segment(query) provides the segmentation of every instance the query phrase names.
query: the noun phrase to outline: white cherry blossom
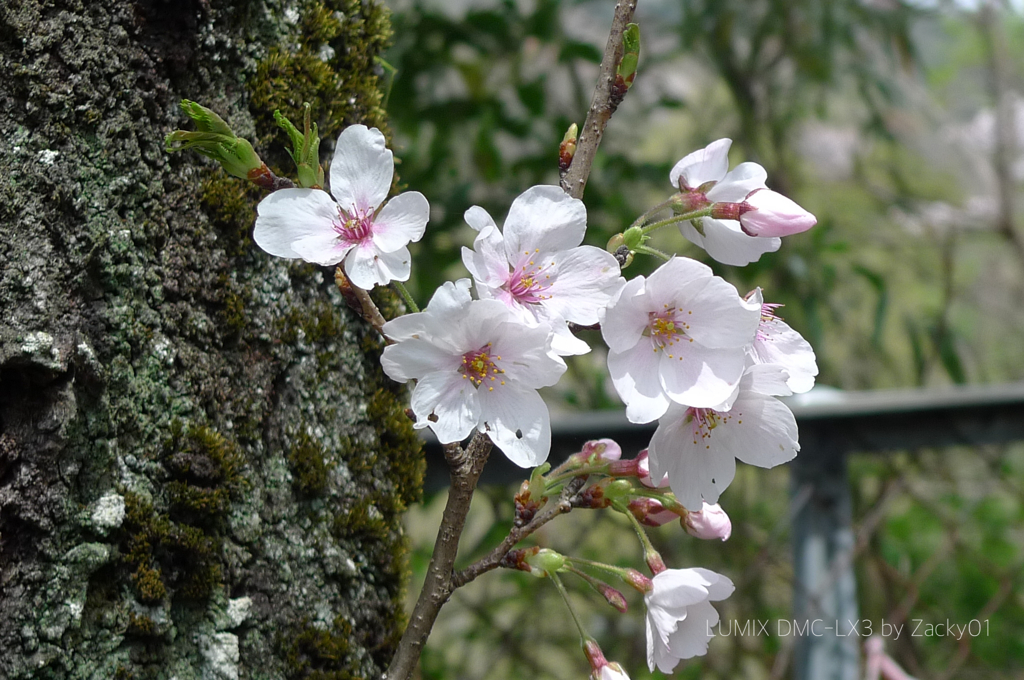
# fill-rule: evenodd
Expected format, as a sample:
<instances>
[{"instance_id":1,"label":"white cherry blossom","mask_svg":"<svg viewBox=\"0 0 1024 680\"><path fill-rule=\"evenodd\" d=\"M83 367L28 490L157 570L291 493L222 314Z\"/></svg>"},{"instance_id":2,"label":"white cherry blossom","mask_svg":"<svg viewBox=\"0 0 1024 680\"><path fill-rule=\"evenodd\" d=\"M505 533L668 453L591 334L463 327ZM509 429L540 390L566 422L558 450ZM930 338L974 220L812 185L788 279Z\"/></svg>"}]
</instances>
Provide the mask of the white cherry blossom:
<instances>
[{"instance_id":1,"label":"white cherry blossom","mask_svg":"<svg viewBox=\"0 0 1024 680\"><path fill-rule=\"evenodd\" d=\"M792 394L786 383L789 374L779 365L753 365L745 373L730 408L691 408L673 404L662 418L649 446L649 465L652 478L658 479L667 474L671 489L680 503L687 508L701 508L703 502L714 505L735 476L736 459L766 469L791 460L799 450L797 425L791 410L774 396Z\"/></svg>"},{"instance_id":2,"label":"white cherry blossom","mask_svg":"<svg viewBox=\"0 0 1024 680\"><path fill-rule=\"evenodd\" d=\"M676 257L663 265L648 278L640 276L628 282L606 309L601 323L603 336L609 348L608 367L616 390L627 406L627 418L633 423L645 423L660 418L673 402L696 407L718 407L731 398L745 368L745 347L752 342L760 317L760 303L744 301L731 284L713 275L709 267L693 260Z\"/></svg>"},{"instance_id":3,"label":"white cherry blossom","mask_svg":"<svg viewBox=\"0 0 1024 680\"><path fill-rule=\"evenodd\" d=\"M709 202L742 202L750 192L764 188L767 175L763 167L753 162L742 163L732 170L728 171L728 153L732 142L728 139L720 139L686 156L673 167L670 173L670 180L673 186L685 192L696 191L708 184L713 184L702 193ZM763 253L777 251L781 245L781 238L752 236L744 232L739 221L704 217L679 224L679 228L684 237L704 249L713 259L724 264L742 266L758 260Z\"/></svg>"},{"instance_id":4,"label":"white cherry blossom","mask_svg":"<svg viewBox=\"0 0 1024 680\"><path fill-rule=\"evenodd\" d=\"M702 568L668 569L654 576L651 590L645 594L648 666L652 672L656 668L667 674L672 672L680 660L707 654L709 640L714 636L709 630L719 622L719 614L710 603L723 600L732 594L734 586L730 579L718 573Z\"/></svg>"},{"instance_id":5,"label":"white cherry blossom","mask_svg":"<svg viewBox=\"0 0 1024 680\"><path fill-rule=\"evenodd\" d=\"M774 313L782 305L771 303L762 303L762 307L761 320L754 341L748 350L749 360L754 363L763 364L777 364L783 367L788 374L787 385L792 392L796 394L807 392L813 387L818 371L815 354L811 346L803 337ZM758 288L747 296L750 301L762 302L762 291Z\"/></svg>"},{"instance_id":6,"label":"white cherry blossom","mask_svg":"<svg viewBox=\"0 0 1024 680\"><path fill-rule=\"evenodd\" d=\"M479 232L472 249L462 248L463 262L474 278L479 297L500 300L529 325L549 325L555 333L553 347L559 355L584 354L591 348L568 330L567 322L585 325L597 324L599 312L623 283L618 263L611 254L592 246L580 246L586 229L586 210L582 201L569 196L557 186L533 186L514 200L504 223L504 233L498 229L492 217L482 208L473 205L465 214L466 222Z\"/></svg>"},{"instance_id":7,"label":"white cherry blossom","mask_svg":"<svg viewBox=\"0 0 1024 680\"><path fill-rule=\"evenodd\" d=\"M393 280L406 281L410 274L410 254L406 244L422 238L429 215L429 206L425 197L417 192L402 193L384 204L392 183L394 163L392 152L386 148L384 136L379 130L361 125L352 125L344 130L339 137L330 171L331 196L321 189L282 189L272 193L260 202L253 237L258 246L272 255L288 258L299 258L319 265L333 265L343 261L346 274L355 285L367 289Z\"/></svg>"},{"instance_id":8,"label":"white cherry blossom","mask_svg":"<svg viewBox=\"0 0 1024 680\"><path fill-rule=\"evenodd\" d=\"M550 448L550 419L547 407L536 389L555 384L566 369L564 362L551 352L551 331L546 327L530 327L521 322L505 305L496 300L471 300L468 278L454 283L449 282L439 288L424 311L399 317L385 324L382 330L395 344L386 347L380 360L385 372L397 382L417 381L410 400L418 428L430 427L441 443L460 442L475 429L486 433L514 464L529 468L545 462Z\"/></svg>"}]
</instances>

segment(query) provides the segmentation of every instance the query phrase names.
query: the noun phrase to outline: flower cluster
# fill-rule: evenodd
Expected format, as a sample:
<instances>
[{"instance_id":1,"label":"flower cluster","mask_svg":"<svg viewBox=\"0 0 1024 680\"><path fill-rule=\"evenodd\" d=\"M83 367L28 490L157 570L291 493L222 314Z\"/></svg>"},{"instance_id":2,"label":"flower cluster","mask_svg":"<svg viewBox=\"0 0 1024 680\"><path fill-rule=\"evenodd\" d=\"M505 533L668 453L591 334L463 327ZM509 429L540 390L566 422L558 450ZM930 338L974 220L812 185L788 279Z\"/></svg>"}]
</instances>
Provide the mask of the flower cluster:
<instances>
[{"instance_id":1,"label":"flower cluster","mask_svg":"<svg viewBox=\"0 0 1024 680\"><path fill-rule=\"evenodd\" d=\"M591 348L571 334L568 323L594 324L600 312L623 283L615 257L599 249L580 245L586 228L586 212L582 203L553 186L533 186L513 202L502 233L484 209L474 206L465 213L466 222L479 231L473 250L463 249L463 260L473 277L479 300L471 299L469 278L440 288L424 311L385 323L384 334L396 343L386 348L381 360L386 374L398 381L418 380L411 399L417 427L429 427L443 444L462 440L475 429L486 433L511 461L522 467L538 466L546 460L550 445L550 423L547 409L536 389L553 385L567 368L561 355L586 353Z\"/></svg>"},{"instance_id":2,"label":"flower cluster","mask_svg":"<svg viewBox=\"0 0 1024 680\"><path fill-rule=\"evenodd\" d=\"M399 383L413 382L410 405L416 428L429 428L443 445L460 442L476 432L485 434L515 465L538 468L515 496L517 525L528 524L569 479L578 479L574 507L609 508L628 516L641 540L652 579L638 571L582 560L535 548L509 551L501 564L552 579L564 596L559 572L581 575L620 612L628 607L623 594L578 567L601 568L644 594L649 667L669 674L681 660L706 653L718 615L712 604L728 597L735 587L727 577L702 568L669 569L647 539L644 528L674 521L696 538L727 540L732 522L716 501L735 476L736 460L767 468L791 460L799 450L795 417L779 397L810 390L818 370L810 345L777 315L778 305L764 302L760 288L744 295L700 261L673 255L652 274L627 281L619 274L635 253L661 254L645 245L649 230L677 223L684 236L722 263L742 266L780 247L780 237L810 229L816 219L791 200L767 189L765 169L752 162L728 169L729 140L722 139L678 161L669 177L676 192L611 242L616 254L582 244L587 226L585 205L556 186L533 186L513 201L501 228L484 209L474 206L464 216L476 233L472 248L462 248L462 260L471 277L441 285L424 309L377 324L389 343L380 357L384 372ZM305 188L278 189L259 204L254 241L269 254L325 265L341 265L352 284L363 289L394 282L415 306L399 283L410 276L408 244L422 237L430 210L424 196L412 191L388 199L395 163L380 131L355 124L341 133L330 170L330 194L318 187L323 180L308 123L306 135L292 134L306 172ZM592 441L552 471L547 463L551 438L550 415L538 389L554 385L568 368L563 357L591 351L574 330L598 324L608 349L607 368L630 422L658 424L649 447L632 459L623 459L620 446L608 439ZM594 680L629 678L617 663L610 662L580 627ZM647 217L670 206L676 216L644 227Z\"/></svg>"}]
</instances>

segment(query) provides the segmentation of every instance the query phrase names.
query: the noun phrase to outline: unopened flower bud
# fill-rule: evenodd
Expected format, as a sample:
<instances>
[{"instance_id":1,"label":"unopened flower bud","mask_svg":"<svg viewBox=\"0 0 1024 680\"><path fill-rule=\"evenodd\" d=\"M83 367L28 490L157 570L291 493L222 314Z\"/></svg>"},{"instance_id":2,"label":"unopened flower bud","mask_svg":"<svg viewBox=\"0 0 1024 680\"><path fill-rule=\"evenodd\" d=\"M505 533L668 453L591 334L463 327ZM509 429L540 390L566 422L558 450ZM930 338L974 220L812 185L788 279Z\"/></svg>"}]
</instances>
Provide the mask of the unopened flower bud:
<instances>
[{"instance_id":1,"label":"unopened flower bud","mask_svg":"<svg viewBox=\"0 0 1024 680\"><path fill-rule=\"evenodd\" d=\"M730 519L725 511L718 504L710 505L704 502L702 509L697 512L688 512L681 520L681 524L688 534L701 539L709 540L714 539L727 540L731 535L732 528Z\"/></svg>"},{"instance_id":2,"label":"unopened flower bud","mask_svg":"<svg viewBox=\"0 0 1024 680\"><path fill-rule=\"evenodd\" d=\"M626 570L626 574L622 577L625 582L641 593L649 592L653 587L651 579L635 569L630 568Z\"/></svg>"},{"instance_id":3,"label":"unopened flower bud","mask_svg":"<svg viewBox=\"0 0 1024 680\"><path fill-rule=\"evenodd\" d=\"M636 459L638 480L644 485L649 488L663 488L669 486L669 480L667 474L656 483L650 475L648 449L643 449L638 455Z\"/></svg>"},{"instance_id":4,"label":"unopened flower bud","mask_svg":"<svg viewBox=\"0 0 1024 680\"><path fill-rule=\"evenodd\" d=\"M269 171L247 140L237 137L223 119L211 110L187 99L180 103L183 112L195 123L197 129L193 131L176 130L165 137L166 150L171 153L187 149L192 149L220 163L224 170L233 176L257 182L265 176L269 176Z\"/></svg>"},{"instance_id":5,"label":"unopened flower bud","mask_svg":"<svg viewBox=\"0 0 1024 680\"><path fill-rule=\"evenodd\" d=\"M559 170L564 173L567 172L573 160L577 144L578 126L574 122L568 129L563 137L559 147Z\"/></svg>"},{"instance_id":6,"label":"unopened flower bud","mask_svg":"<svg viewBox=\"0 0 1024 680\"><path fill-rule=\"evenodd\" d=\"M641 497L632 499L627 506L630 511L637 520L642 524L653 527L657 527L679 518L679 515L664 506L655 499Z\"/></svg>"},{"instance_id":7,"label":"unopened flower bud","mask_svg":"<svg viewBox=\"0 0 1024 680\"><path fill-rule=\"evenodd\" d=\"M548 549L539 549L535 554L526 556L525 562L534 568L531 573L540 576L546 576L558 572L565 564L565 557L558 552Z\"/></svg>"},{"instance_id":8,"label":"unopened flower bud","mask_svg":"<svg viewBox=\"0 0 1024 680\"><path fill-rule=\"evenodd\" d=\"M622 613L626 613L628 609L628 605L623 594L616 589L606 584L600 584L598 589L604 597L608 603Z\"/></svg>"},{"instance_id":9,"label":"unopened flower bud","mask_svg":"<svg viewBox=\"0 0 1024 680\"><path fill-rule=\"evenodd\" d=\"M310 122L311 108L310 103L304 103L304 131L300 133L296 127L279 111L274 112L275 121L288 135L292 144L292 149L286 149L296 165L299 185L304 188L322 188L324 183L324 173L323 168L319 161L319 142L317 123Z\"/></svg>"},{"instance_id":10,"label":"unopened flower bud","mask_svg":"<svg viewBox=\"0 0 1024 680\"><path fill-rule=\"evenodd\" d=\"M584 458L589 458L594 457L594 462L603 462L618 461L621 457L621 447L614 440L607 438L596 440L590 440L584 444L581 452Z\"/></svg>"},{"instance_id":11,"label":"unopened flower bud","mask_svg":"<svg viewBox=\"0 0 1024 680\"><path fill-rule=\"evenodd\" d=\"M759 189L750 193L740 207L738 218L743 231L750 236L767 237L782 237L806 231L816 224L816 217L788 198L768 189Z\"/></svg>"}]
</instances>

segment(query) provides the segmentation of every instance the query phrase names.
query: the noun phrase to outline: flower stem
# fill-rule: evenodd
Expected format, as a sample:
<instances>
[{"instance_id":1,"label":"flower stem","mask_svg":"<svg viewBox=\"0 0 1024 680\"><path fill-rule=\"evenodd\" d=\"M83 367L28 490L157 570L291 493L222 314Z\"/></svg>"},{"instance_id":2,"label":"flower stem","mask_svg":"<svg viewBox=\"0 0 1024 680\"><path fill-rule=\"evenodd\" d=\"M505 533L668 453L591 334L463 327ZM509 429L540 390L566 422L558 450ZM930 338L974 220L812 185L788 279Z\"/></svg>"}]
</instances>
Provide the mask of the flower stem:
<instances>
[{"instance_id":1,"label":"flower stem","mask_svg":"<svg viewBox=\"0 0 1024 680\"><path fill-rule=\"evenodd\" d=\"M562 598L569 611L583 641L591 639L585 630L578 616L569 599L565 587L557 573L549 573L548 575Z\"/></svg>"},{"instance_id":2,"label":"flower stem","mask_svg":"<svg viewBox=\"0 0 1024 680\"><path fill-rule=\"evenodd\" d=\"M644 549L646 559L649 565L653 562L660 563L661 561L660 553L655 549L643 527L633 514L629 510L627 506L620 501L613 503L612 507L626 516L631 522Z\"/></svg>"},{"instance_id":3,"label":"flower stem","mask_svg":"<svg viewBox=\"0 0 1024 680\"><path fill-rule=\"evenodd\" d=\"M710 216L712 211L712 205L707 207L682 214L673 216L645 226L642 229L645 235L653 231L662 227L683 222L702 217Z\"/></svg>"},{"instance_id":4,"label":"flower stem","mask_svg":"<svg viewBox=\"0 0 1024 680\"><path fill-rule=\"evenodd\" d=\"M405 286L399 280L392 280L392 285L402 298L410 312L417 313L421 311L419 307Z\"/></svg>"},{"instance_id":5,"label":"flower stem","mask_svg":"<svg viewBox=\"0 0 1024 680\"><path fill-rule=\"evenodd\" d=\"M629 227L642 227L651 216L671 206L678 197L678 193L674 195L662 202L654 206L638 217Z\"/></svg>"},{"instance_id":6,"label":"flower stem","mask_svg":"<svg viewBox=\"0 0 1024 680\"><path fill-rule=\"evenodd\" d=\"M607 572L620 578L626 580L630 569L617 567L612 565L582 558L565 555L564 557L567 562L584 565Z\"/></svg>"},{"instance_id":7,"label":"flower stem","mask_svg":"<svg viewBox=\"0 0 1024 680\"><path fill-rule=\"evenodd\" d=\"M635 247L635 252L652 256L657 257L667 262L672 258L665 253L649 246L643 245Z\"/></svg>"}]
</instances>

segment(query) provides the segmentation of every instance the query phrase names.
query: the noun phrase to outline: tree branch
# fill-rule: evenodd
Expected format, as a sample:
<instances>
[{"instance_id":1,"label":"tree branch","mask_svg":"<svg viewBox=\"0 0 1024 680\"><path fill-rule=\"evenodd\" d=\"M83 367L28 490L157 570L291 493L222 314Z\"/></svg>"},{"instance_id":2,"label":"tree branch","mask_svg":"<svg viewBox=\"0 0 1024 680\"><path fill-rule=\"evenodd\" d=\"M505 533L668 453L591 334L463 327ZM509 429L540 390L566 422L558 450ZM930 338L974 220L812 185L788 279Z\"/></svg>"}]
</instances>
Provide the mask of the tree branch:
<instances>
[{"instance_id":1,"label":"tree branch","mask_svg":"<svg viewBox=\"0 0 1024 680\"><path fill-rule=\"evenodd\" d=\"M575 478L564 487L557 503L537 515L526 525L512 529L502 543L493 550L488 555L455 574L452 579L453 589L467 584L479 576L500 566L504 557L521 541L555 518L571 511L579 499L578 494L586 482L586 476Z\"/></svg>"},{"instance_id":2,"label":"tree branch","mask_svg":"<svg viewBox=\"0 0 1024 680\"><path fill-rule=\"evenodd\" d=\"M411 616L409 624L400 641L385 678L389 680L406 680L411 677L420 656L422 649L440 610L454 589L452 574L460 537L463 530L473 494L493 444L485 433L476 432L465 450L458 444L445 445L444 451L451 473L451 487L423 587Z\"/></svg>"},{"instance_id":3,"label":"tree branch","mask_svg":"<svg viewBox=\"0 0 1024 680\"><path fill-rule=\"evenodd\" d=\"M616 72L622 57L623 49L623 33L626 27L632 20L636 7L635 0L617 2L610 33L601 62L599 78L592 98L586 121L579 135L572 163L560 182L562 189L571 196L578 199L582 197L605 127L618 105L617 98L612 96L615 88Z\"/></svg>"}]
</instances>

